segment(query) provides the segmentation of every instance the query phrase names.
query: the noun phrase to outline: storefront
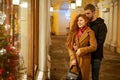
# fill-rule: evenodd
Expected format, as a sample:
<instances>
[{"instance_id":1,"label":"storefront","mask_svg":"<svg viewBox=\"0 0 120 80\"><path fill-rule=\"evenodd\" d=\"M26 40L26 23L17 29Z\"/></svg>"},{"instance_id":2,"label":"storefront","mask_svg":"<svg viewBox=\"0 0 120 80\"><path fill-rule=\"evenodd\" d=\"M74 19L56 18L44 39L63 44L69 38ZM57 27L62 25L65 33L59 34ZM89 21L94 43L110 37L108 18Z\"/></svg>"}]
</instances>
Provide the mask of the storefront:
<instances>
[{"instance_id":1,"label":"storefront","mask_svg":"<svg viewBox=\"0 0 120 80\"><path fill-rule=\"evenodd\" d=\"M18 78L19 73L25 75L20 75L19 77L20 79L25 78L29 78L33 79L37 70L38 66L38 54L39 54L38 50L39 44L38 45L39 37L39 4L38 0L0 0L0 27L4 28L5 29L3 33L3 29L1 29L1 33L8 35L10 37L7 37L7 42L9 45L9 49L14 48L14 49L18 55L17 59L14 60L18 61L18 64L16 66L15 64L13 69L18 70L15 72L12 71L14 70L8 70L6 74L5 71L5 69L7 69L11 66L9 66L6 64L2 64L4 63L0 62L0 78L1 80L3 76L4 78L2 79L6 79L11 78L12 80L16 80L14 79ZM5 42L0 42L2 46L1 50L0 51L6 50L6 52L8 52L3 44L4 43L5 45ZM10 59L7 58L9 64L14 64L11 61L14 57ZM0 57L3 57L3 52L0 52ZM17 77L13 77L13 74L14 76L16 72L17 73ZM0 58L3 60L6 59L4 58ZM6 37L4 36L0 35L2 36L0 37ZM7 66L7 68L5 68L5 66Z\"/></svg>"}]
</instances>

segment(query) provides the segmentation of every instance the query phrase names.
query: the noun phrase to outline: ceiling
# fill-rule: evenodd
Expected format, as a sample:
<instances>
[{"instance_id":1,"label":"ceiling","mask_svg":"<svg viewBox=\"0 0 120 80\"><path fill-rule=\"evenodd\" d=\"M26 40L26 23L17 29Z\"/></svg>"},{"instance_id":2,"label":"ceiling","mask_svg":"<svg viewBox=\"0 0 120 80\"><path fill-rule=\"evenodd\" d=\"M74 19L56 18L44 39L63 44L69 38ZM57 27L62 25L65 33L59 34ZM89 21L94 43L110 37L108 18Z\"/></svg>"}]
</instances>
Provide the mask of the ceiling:
<instances>
[{"instance_id":1,"label":"ceiling","mask_svg":"<svg viewBox=\"0 0 120 80\"><path fill-rule=\"evenodd\" d=\"M52 5L54 5L58 3L68 2L72 0L51 0L52 2L51 1Z\"/></svg>"},{"instance_id":2,"label":"ceiling","mask_svg":"<svg viewBox=\"0 0 120 80\"><path fill-rule=\"evenodd\" d=\"M82 6L83 6L89 3L97 4L99 1L100 0L82 0ZM69 2L73 1L71 0L50 0L53 6L58 3Z\"/></svg>"}]
</instances>

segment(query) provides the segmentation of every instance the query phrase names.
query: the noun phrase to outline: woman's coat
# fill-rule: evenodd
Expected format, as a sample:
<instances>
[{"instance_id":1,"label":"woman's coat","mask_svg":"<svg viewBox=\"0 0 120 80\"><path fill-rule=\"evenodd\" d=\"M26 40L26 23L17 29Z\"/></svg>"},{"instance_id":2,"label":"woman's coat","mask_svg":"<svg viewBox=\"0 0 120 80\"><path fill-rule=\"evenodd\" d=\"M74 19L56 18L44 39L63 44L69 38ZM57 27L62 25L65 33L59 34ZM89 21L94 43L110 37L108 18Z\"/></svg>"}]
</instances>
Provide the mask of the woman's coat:
<instances>
[{"instance_id":1,"label":"woman's coat","mask_svg":"<svg viewBox=\"0 0 120 80\"><path fill-rule=\"evenodd\" d=\"M83 33L80 38L79 40L77 34L75 38L75 43L77 44L78 48L79 50L80 48L81 54L82 55L78 56L74 54L76 53L75 52L74 50L70 50L69 48L68 52L69 50L70 60L70 65L71 67L71 62L74 58L75 60L75 56L77 57L77 59L79 66L80 67L82 72L83 80L89 80L90 65L91 61L91 57L90 53L96 50L97 46L97 44L94 32L88 27L87 28ZM75 66L72 70L72 72L78 73L76 68Z\"/></svg>"}]
</instances>

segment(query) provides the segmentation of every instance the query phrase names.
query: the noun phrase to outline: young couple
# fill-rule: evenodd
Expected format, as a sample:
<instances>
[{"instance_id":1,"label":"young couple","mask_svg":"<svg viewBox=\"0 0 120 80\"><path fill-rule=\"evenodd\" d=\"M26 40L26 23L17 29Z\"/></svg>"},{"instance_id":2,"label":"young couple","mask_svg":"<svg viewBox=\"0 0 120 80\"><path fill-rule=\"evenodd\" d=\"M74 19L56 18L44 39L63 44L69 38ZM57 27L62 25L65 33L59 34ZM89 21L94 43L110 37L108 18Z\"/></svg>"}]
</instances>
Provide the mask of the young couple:
<instances>
[{"instance_id":1,"label":"young couple","mask_svg":"<svg viewBox=\"0 0 120 80\"><path fill-rule=\"evenodd\" d=\"M83 80L89 80L90 68L91 66L92 70L92 80L99 80L99 75L100 67L103 56L103 46L105 39L107 31L107 28L105 24L103 19L101 18L97 18L95 15L95 6L91 4L89 4L85 6L84 11L85 9L85 14L81 14L77 15L72 26L71 25L71 29L70 31L66 42L66 46L68 50L70 58L70 66L72 65L76 65L76 61L77 61L80 68L81 68L82 76ZM72 72L78 73L76 68L75 66L72 70ZM76 59L75 57L76 55Z\"/></svg>"}]
</instances>

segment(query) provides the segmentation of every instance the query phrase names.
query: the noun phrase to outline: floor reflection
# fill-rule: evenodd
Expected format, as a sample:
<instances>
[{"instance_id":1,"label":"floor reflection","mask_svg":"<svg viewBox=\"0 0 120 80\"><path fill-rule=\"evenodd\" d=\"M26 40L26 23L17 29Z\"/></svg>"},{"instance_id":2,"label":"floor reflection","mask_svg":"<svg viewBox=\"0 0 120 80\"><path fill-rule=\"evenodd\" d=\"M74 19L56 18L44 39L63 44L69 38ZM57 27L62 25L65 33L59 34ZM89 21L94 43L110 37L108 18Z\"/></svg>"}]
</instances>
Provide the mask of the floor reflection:
<instances>
[{"instance_id":1,"label":"floor reflection","mask_svg":"<svg viewBox=\"0 0 120 80\"><path fill-rule=\"evenodd\" d=\"M52 36L52 45L50 47L50 54L52 62L51 65L51 79L49 80L65 80L65 78L69 65L69 60L68 53L65 47L66 36ZM100 80L120 80L120 75L119 77L120 71L120 54L118 54L109 50L110 49L104 48L104 57L101 68L100 75Z\"/></svg>"}]
</instances>

